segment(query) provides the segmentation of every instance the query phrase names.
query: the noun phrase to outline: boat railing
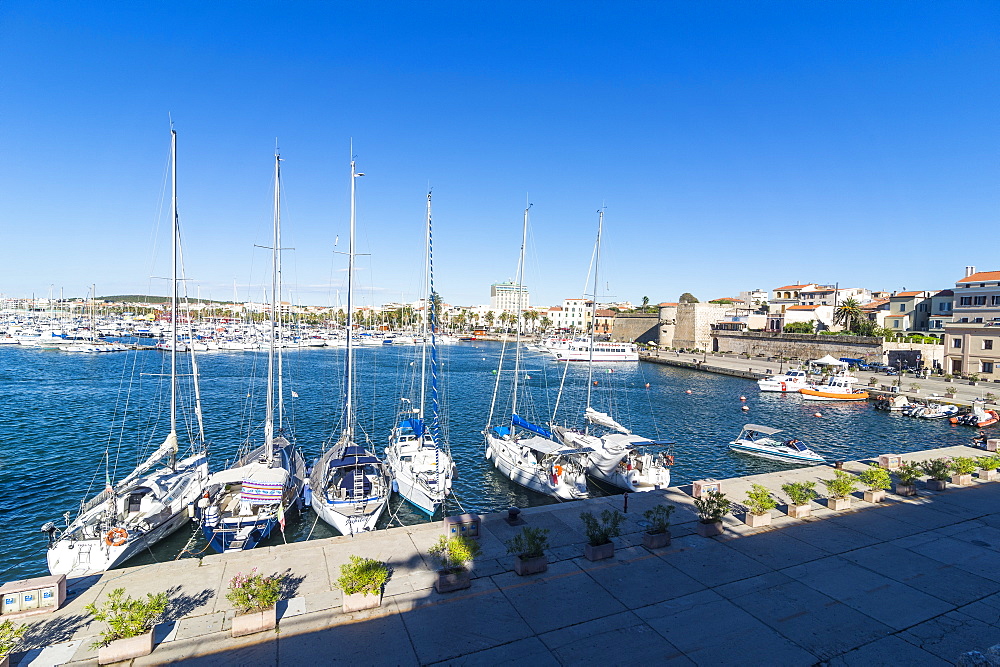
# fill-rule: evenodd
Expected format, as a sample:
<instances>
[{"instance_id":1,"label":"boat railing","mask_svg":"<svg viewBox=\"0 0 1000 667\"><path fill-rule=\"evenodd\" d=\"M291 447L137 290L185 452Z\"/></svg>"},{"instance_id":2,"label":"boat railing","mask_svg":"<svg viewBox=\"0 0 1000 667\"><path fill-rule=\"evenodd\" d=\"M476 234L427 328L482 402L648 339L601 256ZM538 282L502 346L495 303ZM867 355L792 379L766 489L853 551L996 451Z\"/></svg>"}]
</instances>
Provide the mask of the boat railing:
<instances>
[{"instance_id":1,"label":"boat railing","mask_svg":"<svg viewBox=\"0 0 1000 667\"><path fill-rule=\"evenodd\" d=\"M110 498L112 492L106 489L101 493L93 498L91 500L81 504L80 515L84 514L94 508L103 503Z\"/></svg>"}]
</instances>

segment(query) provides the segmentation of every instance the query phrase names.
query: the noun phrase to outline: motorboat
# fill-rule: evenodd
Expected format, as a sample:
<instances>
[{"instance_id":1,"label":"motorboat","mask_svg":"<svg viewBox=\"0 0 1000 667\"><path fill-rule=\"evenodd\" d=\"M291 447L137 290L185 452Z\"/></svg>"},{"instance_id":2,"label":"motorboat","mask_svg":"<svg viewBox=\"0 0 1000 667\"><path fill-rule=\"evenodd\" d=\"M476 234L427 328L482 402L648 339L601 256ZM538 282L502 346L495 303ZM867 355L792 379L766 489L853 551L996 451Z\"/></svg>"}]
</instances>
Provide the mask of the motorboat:
<instances>
[{"instance_id":1,"label":"motorboat","mask_svg":"<svg viewBox=\"0 0 1000 667\"><path fill-rule=\"evenodd\" d=\"M926 410L917 416L926 419L938 419L949 418L956 415L959 410L957 406L952 404L942 404L940 405L927 406Z\"/></svg>"},{"instance_id":2,"label":"motorboat","mask_svg":"<svg viewBox=\"0 0 1000 667\"><path fill-rule=\"evenodd\" d=\"M973 402L972 410L968 413L951 417L950 422L954 424L983 427L995 424L1000 420L1000 413L994 410L986 410L984 401L978 400Z\"/></svg>"},{"instance_id":3,"label":"motorboat","mask_svg":"<svg viewBox=\"0 0 1000 667\"><path fill-rule=\"evenodd\" d=\"M782 374L777 374L767 378L763 378L757 381L760 391L767 392L797 393L800 388L810 385L807 372L799 369L791 369Z\"/></svg>"},{"instance_id":4,"label":"motorboat","mask_svg":"<svg viewBox=\"0 0 1000 667\"><path fill-rule=\"evenodd\" d=\"M637 346L633 343L598 341L592 341L588 338L579 338L567 342L564 347L550 348L557 361L581 361L586 362L590 361L602 363L609 362L630 362L639 360Z\"/></svg>"},{"instance_id":5,"label":"motorboat","mask_svg":"<svg viewBox=\"0 0 1000 667\"><path fill-rule=\"evenodd\" d=\"M812 385L808 387L800 387L799 392L806 400L835 401L860 401L869 399L869 392L853 387L858 382L857 378L847 373L840 373L830 376L826 384Z\"/></svg>"},{"instance_id":6,"label":"motorboat","mask_svg":"<svg viewBox=\"0 0 1000 667\"><path fill-rule=\"evenodd\" d=\"M787 440L773 438L783 430L755 424L745 424L735 440L730 443L730 449L735 452L798 465L817 465L825 463L825 459L814 452L803 442L795 438Z\"/></svg>"}]
</instances>

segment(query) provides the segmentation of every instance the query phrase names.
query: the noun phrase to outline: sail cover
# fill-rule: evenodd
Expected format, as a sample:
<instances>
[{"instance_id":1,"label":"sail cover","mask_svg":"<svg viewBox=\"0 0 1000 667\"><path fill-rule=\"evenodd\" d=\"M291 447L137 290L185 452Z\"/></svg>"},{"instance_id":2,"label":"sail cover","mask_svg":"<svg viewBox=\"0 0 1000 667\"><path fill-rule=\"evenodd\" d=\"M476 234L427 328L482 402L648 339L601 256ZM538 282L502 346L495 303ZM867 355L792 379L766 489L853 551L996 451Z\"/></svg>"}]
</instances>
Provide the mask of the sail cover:
<instances>
[{"instance_id":1,"label":"sail cover","mask_svg":"<svg viewBox=\"0 0 1000 667\"><path fill-rule=\"evenodd\" d=\"M408 428L412 430L415 436L419 438L423 435L424 429L424 423L422 419L416 418L412 418L401 421L400 428L404 429Z\"/></svg>"},{"instance_id":2,"label":"sail cover","mask_svg":"<svg viewBox=\"0 0 1000 667\"><path fill-rule=\"evenodd\" d=\"M597 411L589 407L585 411L585 418L588 422L607 427L618 431L627 435L632 433L619 423L614 420L609 414Z\"/></svg>"},{"instance_id":3,"label":"sail cover","mask_svg":"<svg viewBox=\"0 0 1000 667\"><path fill-rule=\"evenodd\" d=\"M274 504L280 502L282 498L283 487L288 477L288 472L280 468L269 468L269 469L253 471L252 476L243 480L240 501L256 505Z\"/></svg>"},{"instance_id":4,"label":"sail cover","mask_svg":"<svg viewBox=\"0 0 1000 667\"><path fill-rule=\"evenodd\" d=\"M126 485L143 474L155 465L162 458L172 453L176 453L178 449L178 440L176 431L171 431L167 436L164 441L152 455L132 472L126 479L119 483L119 487Z\"/></svg>"},{"instance_id":5,"label":"sail cover","mask_svg":"<svg viewBox=\"0 0 1000 667\"><path fill-rule=\"evenodd\" d=\"M547 438L552 438L552 434L543 428L535 425L521 418L517 414L512 414L512 423L514 426L518 426L532 432Z\"/></svg>"}]
</instances>

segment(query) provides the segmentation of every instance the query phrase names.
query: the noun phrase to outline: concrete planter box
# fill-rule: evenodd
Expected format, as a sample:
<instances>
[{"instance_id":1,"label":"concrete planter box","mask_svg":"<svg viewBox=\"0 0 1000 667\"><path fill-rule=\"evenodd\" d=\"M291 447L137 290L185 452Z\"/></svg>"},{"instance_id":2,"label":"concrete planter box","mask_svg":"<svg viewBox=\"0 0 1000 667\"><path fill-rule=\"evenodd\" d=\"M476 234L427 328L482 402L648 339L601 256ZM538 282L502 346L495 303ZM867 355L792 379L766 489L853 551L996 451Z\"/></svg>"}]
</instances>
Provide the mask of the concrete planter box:
<instances>
[{"instance_id":1,"label":"concrete planter box","mask_svg":"<svg viewBox=\"0 0 1000 667\"><path fill-rule=\"evenodd\" d=\"M239 637L266 631L274 630L277 624L276 610L273 606L272 608L261 611L237 615L233 619L231 634L232 637Z\"/></svg>"},{"instance_id":2,"label":"concrete planter box","mask_svg":"<svg viewBox=\"0 0 1000 667\"><path fill-rule=\"evenodd\" d=\"M946 490L948 482L947 480L941 480L929 479L926 483L928 489L934 491L942 491Z\"/></svg>"},{"instance_id":3,"label":"concrete planter box","mask_svg":"<svg viewBox=\"0 0 1000 667\"><path fill-rule=\"evenodd\" d=\"M614 556L615 547L613 542L609 542L598 546L594 546L589 543L585 545L584 552L585 557L590 561L596 561L610 558Z\"/></svg>"},{"instance_id":4,"label":"concrete planter box","mask_svg":"<svg viewBox=\"0 0 1000 667\"><path fill-rule=\"evenodd\" d=\"M843 498L827 498L827 507L834 511L841 511L850 509L851 505L851 498L847 497Z\"/></svg>"},{"instance_id":5,"label":"concrete planter box","mask_svg":"<svg viewBox=\"0 0 1000 667\"><path fill-rule=\"evenodd\" d=\"M717 536L723 534L724 530L723 522L721 521L707 523L699 521L697 525L697 532L700 536L707 537Z\"/></svg>"},{"instance_id":6,"label":"concrete planter box","mask_svg":"<svg viewBox=\"0 0 1000 667\"><path fill-rule=\"evenodd\" d=\"M787 513L789 517L802 519L811 515L811 504L807 503L802 505L788 505Z\"/></svg>"},{"instance_id":7,"label":"concrete planter box","mask_svg":"<svg viewBox=\"0 0 1000 667\"><path fill-rule=\"evenodd\" d=\"M771 525L772 516L771 516L770 512L763 514L756 514L748 512L745 516L745 524L753 528L767 526Z\"/></svg>"},{"instance_id":8,"label":"concrete planter box","mask_svg":"<svg viewBox=\"0 0 1000 667\"><path fill-rule=\"evenodd\" d=\"M434 584L435 590L439 593L445 593L471 588L471 580L470 571L463 569L457 572L439 571L437 579Z\"/></svg>"},{"instance_id":9,"label":"concrete planter box","mask_svg":"<svg viewBox=\"0 0 1000 667\"><path fill-rule=\"evenodd\" d=\"M963 474L961 475L953 475L951 478L951 483L960 486L966 486L972 484L972 474Z\"/></svg>"},{"instance_id":10,"label":"concrete planter box","mask_svg":"<svg viewBox=\"0 0 1000 667\"><path fill-rule=\"evenodd\" d=\"M901 484L897 483L894 488L894 494L901 496L913 496L917 495L916 486L912 484L908 485Z\"/></svg>"},{"instance_id":11,"label":"concrete planter box","mask_svg":"<svg viewBox=\"0 0 1000 667\"><path fill-rule=\"evenodd\" d=\"M643 534L643 546L649 549L657 549L669 546L671 542L671 536L669 531L661 533L651 533L647 532Z\"/></svg>"},{"instance_id":12,"label":"concrete planter box","mask_svg":"<svg viewBox=\"0 0 1000 667\"><path fill-rule=\"evenodd\" d=\"M349 613L379 607L381 604L382 592L381 590L375 595L365 595L364 593L344 594L343 599L343 613Z\"/></svg>"},{"instance_id":13,"label":"concrete planter box","mask_svg":"<svg viewBox=\"0 0 1000 667\"><path fill-rule=\"evenodd\" d=\"M3 656L0 660L0 667L8 667L10 666L9 657L7 656Z\"/></svg>"},{"instance_id":14,"label":"concrete planter box","mask_svg":"<svg viewBox=\"0 0 1000 667\"><path fill-rule=\"evenodd\" d=\"M545 572L548 564L546 555L534 557L526 557L516 556L514 560L514 569L516 574L520 576L525 576Z\"/></svg>"},{"instance_id":15,"label":"concrete planter box","mask_svg":"<svg viewBox=\"0 0 1000 667\"><path fill-rule=\"evenodd\" d=\"M153 633L152 631L135 637L113 641L98 649L98 664L102 665L116 663L151 654L154 648Z\"/></svg>"},{"instance_id":16,"label":"concrete planter box","mask_svg":"<svg viewBox=\"0 0 1000 667\"><path fill-rule=\"evenodd\" d=\"M978 474L979 479L983 481L994 481L1000 478L1000 471L994 470L980 470Z\"/></svg>"},{"instance_id":17,"label":"concrete planter box","mask_svg":"<svg viewBox=\"0 0 1000 667\"><path fill-rule=\"evenodd\" d=\"M871 503L879 503L884 501L886 497L887 493L885 490L879 490L875 491L865 491L863 496L865 501Z\"/></svg>"}]
</instances>

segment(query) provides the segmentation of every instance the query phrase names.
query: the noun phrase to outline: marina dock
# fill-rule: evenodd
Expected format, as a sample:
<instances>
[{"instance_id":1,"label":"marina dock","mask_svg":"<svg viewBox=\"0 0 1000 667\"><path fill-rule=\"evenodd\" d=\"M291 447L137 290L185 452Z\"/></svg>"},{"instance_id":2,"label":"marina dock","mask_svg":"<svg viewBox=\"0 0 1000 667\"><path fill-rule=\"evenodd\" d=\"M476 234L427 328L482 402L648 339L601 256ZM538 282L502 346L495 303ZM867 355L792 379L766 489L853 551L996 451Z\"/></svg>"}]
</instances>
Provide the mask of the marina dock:
<instances>
[{"instance_id":1,"label":"marina dock","mask_svg":"<svg viewBox=\"0 0 1000 667\"><path fill-rule=\"evenodd\" d=\"M583 559L584 534L579 512L624 508L625 496L616 496L524 509L525 525L549 529L548 572L528 577L515 576L504 543L520 530L505 523L506 513L483 515L480 558L475 564L471 589L443 595L433 591L434 571L426 551L442 532L441 522L389 529L353 537L338 537L122 569L70 582L66 606L50 615L32 618L25 645L12 656L12 665L96 664L96 650L90 647L99 630L83 608L119 586L133 596L168 590L171 602L165 620L155 629L156 649L133 664L253 665L316 664L584 664L652 661L675 664L940 664L1000 642L1000 483L973 480L972 485L931 493L920 483L918 497L889 496L883 504L865 503L857 492L850 511L834 512L815 501L810 519L790 519L779 504L770 527L753 529L743 524L740 503L752 483L762 484L783 502L782 483L832 479L832 467L819 466L723 480L721 489L735 505L722 537L704 538L695 533L697 519L689 486L627 496L628 514L612 560L593 562ZM279 631L232 639L228 632L234 612L224 595L229 578L255 568L262 573L288 573L287 599L279 604ZM394 569L380 608L352 614L341 613L342 595L330 585L352 554L384 560ZM652 552L641 545L644 510L662 502L673 504L672 545ZM904 460L983 455L982 450L959 446L904 454ZM847 462L843 469L859 473L868 463Z\"/></svg>"}]
</instances>

